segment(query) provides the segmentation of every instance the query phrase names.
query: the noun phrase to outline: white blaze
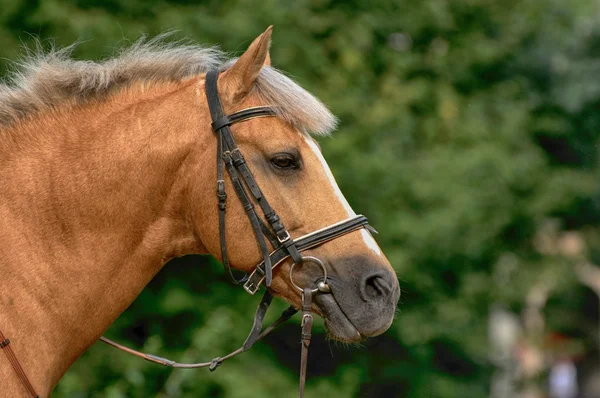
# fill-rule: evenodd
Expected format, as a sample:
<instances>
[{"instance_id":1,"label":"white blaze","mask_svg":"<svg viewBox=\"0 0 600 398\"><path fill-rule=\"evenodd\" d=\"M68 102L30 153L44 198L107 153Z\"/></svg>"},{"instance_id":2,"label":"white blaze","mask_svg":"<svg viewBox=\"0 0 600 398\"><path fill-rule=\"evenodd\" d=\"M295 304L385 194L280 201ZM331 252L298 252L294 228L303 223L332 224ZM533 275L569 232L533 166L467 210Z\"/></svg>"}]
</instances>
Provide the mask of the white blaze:
<instances>
[{"instance_id":1,"label":"white blaze","mask_svg":"<svg viewBox=\"0 0 600 398\"><path fill-rule=\"evenodd\" d=\"M336 182L334 177L328 165L314 140L310 138L305 138L309 146L321 164L324 170L326 175L329 179L335 194L340 202L346 210L348 214L348 217L354 217L356 214L347 201ZM366 229L362 228L360 232L363 239L367 247L377 255L382 256L380 248L370 233Z\"/></svg>"}]
</instances>

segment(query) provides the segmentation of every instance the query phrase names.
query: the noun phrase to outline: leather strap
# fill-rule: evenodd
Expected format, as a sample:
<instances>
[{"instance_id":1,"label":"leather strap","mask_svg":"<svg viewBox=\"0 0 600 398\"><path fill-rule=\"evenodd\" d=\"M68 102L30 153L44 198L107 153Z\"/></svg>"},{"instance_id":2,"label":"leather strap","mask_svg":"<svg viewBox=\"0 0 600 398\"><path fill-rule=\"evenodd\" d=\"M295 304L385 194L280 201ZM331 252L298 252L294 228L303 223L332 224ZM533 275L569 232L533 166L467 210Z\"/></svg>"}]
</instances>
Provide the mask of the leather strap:
<instances>
[{"instance_id":1,"label":"leather strap","mask_svg":"<svg viewBox=\"0 0 600 398\"><path fill-rule=\"evenodd\" d=\"M261 226L262 231L265 236L269 241L273 249L277 248L279 246L279 242L277 238L274 234L269 228L262 220L263 219L259 219Z\"/></svg>"},{"instance_id":2,"label":"leather strap","mask_svg":"<svg viewBox=\"0 0 600 398\"><path fill-rule=\"evenodd\" d=\"M101 341L113 347L146 360L163 366L177 368L195 368L208 367L210 371L214 371L226 360L250 349L255 342L261 340L269 334L282 323L290 319L298 310L291 306L286 309L275 322L261 332L262 324L266 313L272 300L270 293L266 292L256 311L254 319L254 324L243 346L232 352L222 357L218 357L208 362L196 363L180 363L161 357L134 350L104 337L99 337Z\"/></svg>"},{"instance_id":3,"label":"leather strap","mask_svg":"<svg viewBox=\"0 0 600 398\"><path fill-rule=\"evenodd\" d=\"M224 161L235 191L249 219L258 244L259 249L264 258L268 258L268 249L266 245L259 221L259 218L253 205L246 192L242 183L239 178L237 170L234 166L231 158L226 152L223 156ZM223 248L225 245L225 234L223 229L220 234L220 240ZM230 268L229 264L227 264L226 268Z\"/></svg>"},{"instance_id":4,"label":"leather strap","mask_svg":"<svg viewBox=\"0 0 600 398\"><path fill-rule=\"evenodd\" d=\"M235 113L228 116L225 115L213 121L211 124L213 130L216 131L220 130L222 128L244 120L248 120L252 118L270 116L275 116L276 114L273 108L267 106L258 107L248 108Z\"/></svg>"},{"instance_id":5,"label":"leather strap","mask_svg":"<svg viewBox=\"0 0 600 398\"><path fill-rule=\"evenodd\" d=\"M305 235L294 240L296 249L300 252L313 248L344 235L362 228L368 228L372 233L377 233L368 223L368 219L361 214L351 218ZM257 292L265 277L265 266L262 262L250 275L243 287L248 293L253 294ZM281 262L290 256L289 251L284 247L280 246L269 254L271 262L273 268L277 267Z\"/></svg>"},{"instance_id":6,"label":"leather strap","mask_svg":"<svg viewBox=\"0 0 600 398\"><path fill-rule=\"evenodd\" d=\"M36 392L17 358L12 349L10 340L4 336L0 330L0 349L4 351L13 369L17 375L30 396L34 398L39 398L39 396ZM2 384L0 382L0 387Z\"/></svg>"},{"instance_id":7,"label":"leather strap","mask_svg":"<svg viewBox=\"0 0 600 398\"><path fill-rule=\"evenodd\" d=\"M234 182L234 187L237 195L247 212L263 258L264 266L263 270L265 275L264 282L268 288L272 282L272 266L265 240L265 235L274 247L283 247L296 263L302 263L302 258L283 223L262 192L250 170L246 161L237 144L229 127L235 123L258 117L274 116L276 113L273 107L264 106L245 109L230 115L225 115L218 94L218 78L219 72L215 70L207 73L205 82L207 99L212 120L212 128L217 134L221 146L217 150L217 181L223 181L221 158L225 163L233 183L234 176L243 180L244 184ZM269 225L265 225L256 214L244 186L248 189L254 200L260 207ZM220 238L222 257L227 258L223 253L226 247L224 228L220 228ZM220 226L224 224L224 205L220 203ZM229 264L223 264L231 276L232 274ZM234 278L235 282L240 283L242 281Z\"/></svg>"},{"instance_id":8,"label":"leather strap","mask_svg":"<svg viewBox=\"0 0 600 398\"><path fill-rule=\"evenodd\" d=\"M234 140L229 126L234 123L257 117L272 116L276 113L269 107L260 107L246 109L228 116L225 115L219 98L217 85L218 77L218 71L207 72L205 85L207 99L211 115L213 128L217 134L219 144L217 150L217 181L224 181L222 161L226 166L237 195L245 209L251 223L263 259L270 269L270 261L268 257L268 248L266 244L259 219L242 183L239 182L238 171L254 198L263 196L248 168L242 155ZM220 210L226 206L220 202L219 206L220 216L220 238L221 252L224 266L235 283L243 283L246 278L238 279L233 276L226 253L225 222L225 210ZM265 285L270 286L272 276L269 268L266 276Z\"/></svg>"},{"instance_id":9,"label":"leather strap","mask_svg":"<svg viewBox=\"0 0 600 398\"><path fill-rule=\"evenodd\" d=\"M262 328L263 321L267 311L272 301L273 297L267 289L260 303L255 314L253 325L251 330L249 334L242 347L244 352L252 347L257 340Z\"/></svg>"},{"instance_id":10,"label":"leather strap","mask_svg":"<svg viewBox=\"0 0 600 398\"><path fill-rule=\"evenodd\" d=\"M302 329L301 340L302 344L301 353L300 374L299 381L299 398L303 398L304 394L308 356L308 351L311 340L311 332L313 321L313 317L311 313L312 297L312 291L311 287L305 287L302 296L302 316L301 325Z\"/></svg>"}]
</instances>

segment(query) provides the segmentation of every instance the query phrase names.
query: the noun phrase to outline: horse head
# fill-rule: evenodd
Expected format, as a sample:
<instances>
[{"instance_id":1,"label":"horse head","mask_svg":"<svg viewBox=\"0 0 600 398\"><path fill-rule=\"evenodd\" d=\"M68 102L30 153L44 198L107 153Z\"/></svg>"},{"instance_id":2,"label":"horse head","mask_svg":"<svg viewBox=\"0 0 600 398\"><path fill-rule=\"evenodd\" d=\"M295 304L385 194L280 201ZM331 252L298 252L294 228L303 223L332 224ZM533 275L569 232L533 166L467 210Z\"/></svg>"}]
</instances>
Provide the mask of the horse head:
<instances>
[{"instance_id":1,"label":"horse head","mask_svg":"<svg viewBox=\"0 0 600 398\"><path fill-rule=\"evenodd\" d=\"M275 117L255 117L230 126L232 135L262 194L277 213L293 240L356 215L341 192L323 156L321 149L307 129L313 128L318 133L331 128L336 120L319 101L270 66L269 50L271 33L270 28L253 42L242 56L219 73L217 88L225 114L265 106L272 107ZM367 229L362 228L307 250L301 254L319 258L325 266L330 293L317 295L314 310L321 315L331 336L336 339L351 342L382 333L391 325L400 291L396 276L389 262ZM196 219L197 234L208 251L222 261L225 254L233 268L250 274L263 259L256 240L255 232L247 217L248 209L231 193L225 220L223 239L220 239L217 211L217 198L214 193L215 173L204 169L202 176L204 180L192 194L197 204ZM299 308L302 295L297 286L315 286L323 276L322 270L313 263L305 263L295 267L293 283L290 271L293 261L289 258L273 270L273 282L269 288L271 292ZM225 178L226 192L237 192L230 178ZM219 136L213 133L213 143L208 148L217 148ZM285 96L271 94L270 89L276 85L277 93L286 92ZM220 250L224 240L227 245L228 251L223 254ZM208 164L218 163L216 158L211 158Z\"/></svg>"}]
</instances>

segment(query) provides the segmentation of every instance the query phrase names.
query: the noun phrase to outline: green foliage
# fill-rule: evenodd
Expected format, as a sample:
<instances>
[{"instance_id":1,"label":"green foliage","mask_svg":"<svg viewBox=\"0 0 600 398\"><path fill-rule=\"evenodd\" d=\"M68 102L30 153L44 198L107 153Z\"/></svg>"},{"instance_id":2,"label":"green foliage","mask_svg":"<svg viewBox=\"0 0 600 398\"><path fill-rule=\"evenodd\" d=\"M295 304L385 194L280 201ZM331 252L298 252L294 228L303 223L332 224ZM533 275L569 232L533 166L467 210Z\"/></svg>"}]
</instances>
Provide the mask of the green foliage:
<instances>
[{"instance_id":1,"label":"green foliage","mask_svg":"<svg viewBox=\"0 0 600 398\"><path fill-rule=\"evenodd\" d=\"M535 235L549 218L558 220L562 228L577 230L590 238L591 251L598 250L600 91L600 66L596 57L600 44L600 30L596 24L597 4L593 0L555 1L427 0L423 1L365 0L232 1L50 0L44 1L0 0L0 74L31 40L31 35L53 39L61 47L80 40L76 56L95 59L112 54L114 48L143 34L177 30L177 36L239 52L270 24L275 25L272 55L274 65L294 76L302 85L327 103L343 122L333 138L321 139L322 148L346 196L357 211L368 216L381 234L378 240L399 274L403 292L398 317L386 335L367 342L363 347L342 348L324 340L322 325L318 327L317 348L312 350L307 396L360 397L487 397L493 366L489 359L488 314L494 302L519 310L531 286L543 279L552 281L553 295L546 310L550 330L580 335L588 350L596 349L595 332L582 309L590 293L578 286L570 264L556 255L540 252L535 245ZM237 348L246 335L256 302L225 282L219 265L208 259L189 258L169 264L109 331L109 337L134 342L145 351L186 360L208 359ZM284 397L296 395L297 327L294 323L213 374L205 371L170 371L97 345L91 348L66 375L57 388L54 397Z\"/></svg>"}]
</instances>

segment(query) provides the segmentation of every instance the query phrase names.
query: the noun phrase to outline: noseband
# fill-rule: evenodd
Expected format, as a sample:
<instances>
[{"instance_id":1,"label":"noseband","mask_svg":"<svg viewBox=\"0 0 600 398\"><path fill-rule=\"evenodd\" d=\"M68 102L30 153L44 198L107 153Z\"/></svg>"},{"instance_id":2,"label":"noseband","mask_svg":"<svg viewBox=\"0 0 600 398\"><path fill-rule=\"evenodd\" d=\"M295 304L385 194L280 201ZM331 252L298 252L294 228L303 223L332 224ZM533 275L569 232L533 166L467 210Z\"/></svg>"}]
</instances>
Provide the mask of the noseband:
<instances>
[{"instance_id":1,"label":"noseband","mask_svg":"<svg viewBox=\"0 0 600 398\"><path fill-rule=\"evenodd\" d=\"M290 284L302 293L301 309L303 314L301 323L302 329L301 339L302 343L299 397L303 398L306 375L306 367L313 320L311 309L313 294L328 294L332 292L327 282L327 270L322 261L313 256L302 256L302 252L315 247L362 228L366 228L373 232L377 232L369 225L366 216L358 215L300 237L293 239L280 218L264 196L260 188L234 139L230 126L236 123L259 117L272 117L278 115L273 107L264 106L245 109L225 116L219 96L217 85L219 71L213 70L206 74L206 95L212 120L212 128L217 136L217 192L219 215L219 234L222 262L227 274L234 283L241 284L249 294L254 295L264 283L266 290L256 311L252 328L242 347L222 357L218 357L209 362L199 363L180 363L164 358L130 349L104 337L99 338L105 343L128 353L161 365L176 368L191 368L208 367L210 371L214 371L227 359L246 351L281 324L293 316L299 310L292 306L285 310L273 324L262 330L264 318L273 298L269 290L272 281L273 269L290 257L292 261L289 273ZM226 169L234 189L248 217L263 259L251 274L236 278L231 268L227 253L225 222L227 195L225 189L224 169ZM312 263L319 266L323 275L315 287L297 285L293 278L294 267L304 263ZM11 360L11 363L32 395L36 395L25 375ZM6 348L10 341L0 334L0 348ZM266 223L259 217L255 202L261 210ZM267 247L267 240L272 247L272 251Z\"/></svg>"}]
</instances>

